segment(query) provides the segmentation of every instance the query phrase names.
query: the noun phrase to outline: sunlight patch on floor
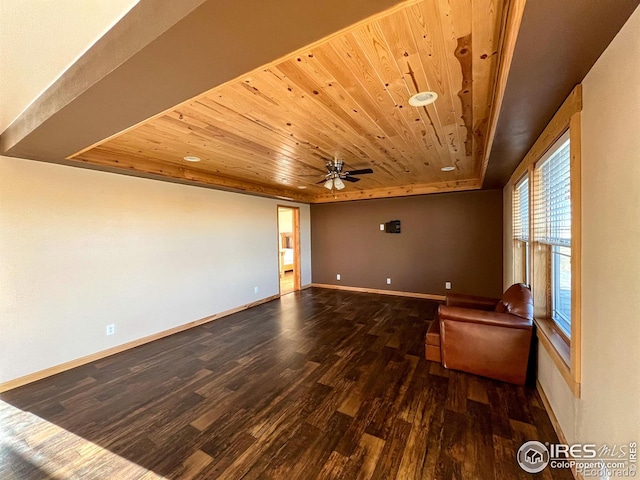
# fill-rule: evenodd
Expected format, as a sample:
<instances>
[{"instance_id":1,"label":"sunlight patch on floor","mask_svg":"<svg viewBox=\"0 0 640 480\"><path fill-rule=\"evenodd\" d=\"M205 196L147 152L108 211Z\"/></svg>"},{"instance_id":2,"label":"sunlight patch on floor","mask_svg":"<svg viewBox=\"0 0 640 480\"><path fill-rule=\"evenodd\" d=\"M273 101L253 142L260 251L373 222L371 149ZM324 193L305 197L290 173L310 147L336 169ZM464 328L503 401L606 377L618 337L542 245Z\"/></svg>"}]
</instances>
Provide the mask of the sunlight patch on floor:
<instances>
[{"instance_id":1,"label":"sunlight patch on floor","mask_svg":"<svg viewBox=\"0 0 640 480\"><path fill-rule=\"evenodd\" d=\"M40 473L43 478L60 479L88 479L121 478L141 480L161 480L166 478L136 464L31 413L23 411L5 402L0 401L0 478L7 479L34 478L35 473Z\"/></svg>"}]
</instances>

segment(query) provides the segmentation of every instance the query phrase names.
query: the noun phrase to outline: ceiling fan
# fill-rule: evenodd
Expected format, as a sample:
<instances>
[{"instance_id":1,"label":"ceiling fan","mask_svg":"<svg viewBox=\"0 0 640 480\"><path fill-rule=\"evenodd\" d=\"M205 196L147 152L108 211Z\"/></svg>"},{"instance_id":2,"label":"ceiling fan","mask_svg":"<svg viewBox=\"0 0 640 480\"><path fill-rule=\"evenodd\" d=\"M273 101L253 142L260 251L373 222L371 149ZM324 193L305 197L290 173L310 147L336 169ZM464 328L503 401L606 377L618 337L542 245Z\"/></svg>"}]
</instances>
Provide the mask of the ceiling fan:
<instances>
[{"instance_id":1,"label":"ceiling fan","mask_svg":"<svg viewBox=\"0 0 640 480\"><path fill-rule=\"evenodd\" d=\"M343 172L342 169L344 164L342 160L335 159L326 161L325 165L328 172L323 180L317 183L320 184L324 183L324 187L331 191L335 188L337 190L341 190L346 187L343 181L356 182L360 180L360 178L356 178L355 175L369 174L373 173L373 170L369 168Z\"/></svg>"}]
</instances>

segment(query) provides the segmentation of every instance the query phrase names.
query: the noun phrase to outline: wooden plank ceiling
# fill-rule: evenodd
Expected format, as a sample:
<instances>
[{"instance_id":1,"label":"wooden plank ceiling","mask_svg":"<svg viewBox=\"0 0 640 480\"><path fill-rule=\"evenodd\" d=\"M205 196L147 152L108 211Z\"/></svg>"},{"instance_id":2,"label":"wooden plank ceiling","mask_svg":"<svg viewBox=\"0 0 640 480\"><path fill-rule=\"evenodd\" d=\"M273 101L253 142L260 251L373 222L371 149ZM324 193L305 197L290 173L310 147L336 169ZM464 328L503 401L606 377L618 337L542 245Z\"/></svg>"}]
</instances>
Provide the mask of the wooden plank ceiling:
<instances>
[{"instance_id":1,"label":"wooden plank ceiling","mask_svg":"<svg viewBox=\"0 0 640 480\"><path fill-rule=\"evenodd\" d=\"M485 165L486 139L490 138L491 112L497 80L508 0L422 0L407 2L207 92L176 107L69 157L80 161L276 197L315 202L376 198L479 188ZM360 176L361 181L347 184L344 190L332 193L318 183L326 173L325 160L337 158L344 161L346 170L373 168L374 174ZM432 105L416 108L408 104L409 97L421 91L436 91L439 99ZM184 162L186 154L201 157L200 163ZM452 172L440 171L445 166L456 167Z\"/></svg>"}]
</instances>

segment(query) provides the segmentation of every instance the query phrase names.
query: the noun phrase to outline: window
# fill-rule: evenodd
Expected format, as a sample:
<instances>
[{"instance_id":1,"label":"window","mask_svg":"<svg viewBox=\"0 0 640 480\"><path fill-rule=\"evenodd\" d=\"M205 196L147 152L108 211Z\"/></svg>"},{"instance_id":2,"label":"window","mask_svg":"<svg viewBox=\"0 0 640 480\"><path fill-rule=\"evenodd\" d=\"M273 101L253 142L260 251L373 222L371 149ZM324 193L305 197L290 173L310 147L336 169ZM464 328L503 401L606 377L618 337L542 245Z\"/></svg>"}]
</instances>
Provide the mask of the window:
<instances>
[{"instance_id":1,"label":"window","mask_svg":"<svg viewBox=\"0 0 640 480\"><path fill-rule=\"evenodd\" d=\"M514 281L530 285L530 264L529 241L529 179L527 175L516 184L513 195L513 213L514 261Z\"/></svg>"},{"instance_id":2,"label":"window","mask_svg":"<svg viewBox=\"0 0 640 480\"><path fill-rule=\"evenodd\" d=\"M574 395L580 398L581 372L581 259L582 254L581 229L581 129L582 87L578 84L570 94L512 174L509 182L512 204L513 248L506 252L513 255L509 281L530 283L533 296L536 335L542 347L547 352Z\"/></svg>"},{"instance_id":3,"label":"window","mask_svg":"<svg viewBox=\"0 0 640 480\"><path fill-rule=\"evenodd\" d=\"M567 337L571 337L571 248L566 247L554 246L552 249L552 264L551 268L552 274L552 318L557 325Z\"/></svg>"},{"instance_id":4,"label":"window","mask_svg":"<svg viewBox=\"0 0 640 480\"><path fill-rule=\"evenodd\" d=\"M547 154L536 164L534 171L534 185L535 189L533 218L534 232L534 248L540 265L538 278L547 278L545 291L550 294L544 303L546 315L551 318L561 334L569 340L571 336L571 202L570 179L570 147L569 132L566 132L549 150Z\"/></svg>"}]
</instances>

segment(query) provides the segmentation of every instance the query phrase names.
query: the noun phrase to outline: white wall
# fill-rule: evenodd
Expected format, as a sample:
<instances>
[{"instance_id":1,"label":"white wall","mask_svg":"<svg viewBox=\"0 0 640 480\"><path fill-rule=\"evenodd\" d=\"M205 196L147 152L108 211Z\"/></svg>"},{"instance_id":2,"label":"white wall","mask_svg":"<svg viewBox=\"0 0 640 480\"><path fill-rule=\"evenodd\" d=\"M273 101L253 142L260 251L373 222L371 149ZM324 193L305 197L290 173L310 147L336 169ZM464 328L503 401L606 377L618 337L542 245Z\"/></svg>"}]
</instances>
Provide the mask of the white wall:
<instances>
[{"instance_id":1,"label":"white wall","mask_svg":"<svg viewBox=\"0 0 640 480\"><path fill-rule=\"evenodd\" d=\"M278 294L278 256L277 204L288 204L282 201L12 158L0 157L0 383L267 297ZM290 203L301 208L301 272L303 285L311 283L310 238L310 206ZM116 335L105 337L105 325L115 323Z\"/></svg>"},{"instance_id":2,"label":"white wall","mask_svg":"<svg viewBox=\"0 0 640 480\"><path fill-rule=\"evenodd\" d=\"M637 312L640 301L640 12L639 7L583 80L582 139L582 366L581 399L575 399L545 350L541 346L539 355L538 378L569 443L580 442L618 444L640 440L640 317Z\"/></svg>"}]
</instances>

